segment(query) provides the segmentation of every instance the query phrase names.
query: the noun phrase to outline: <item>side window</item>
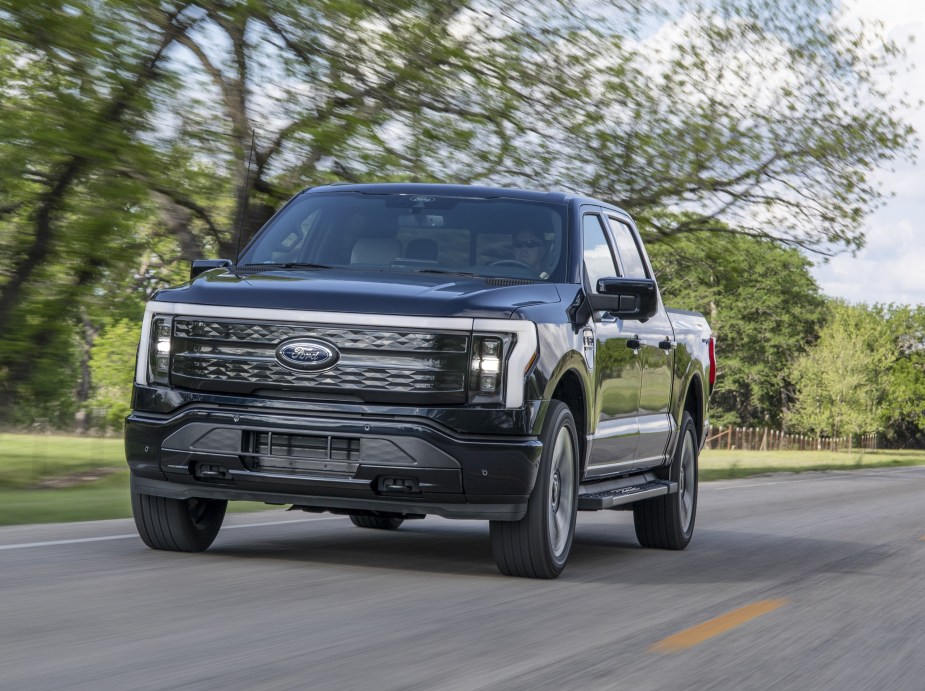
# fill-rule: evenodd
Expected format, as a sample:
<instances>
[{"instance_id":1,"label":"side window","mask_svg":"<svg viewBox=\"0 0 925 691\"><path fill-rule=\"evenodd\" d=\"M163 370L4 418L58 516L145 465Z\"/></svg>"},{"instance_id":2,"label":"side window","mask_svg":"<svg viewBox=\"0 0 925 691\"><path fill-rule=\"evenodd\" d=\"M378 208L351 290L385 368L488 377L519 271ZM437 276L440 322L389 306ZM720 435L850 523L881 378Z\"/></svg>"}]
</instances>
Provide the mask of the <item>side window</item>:
<instances>
[{"instance_id":1,"label":"side window","mask_svg":"<svg viewBox=\"0 0 925 691\"><path fill-rule=\"evenodd\" d=\"M647 278L647 275L644 262L629 226L613 218L608 218L617 246L617 251L624 269L624 275L629 278Z\"/></svg>"},{"instance_id":2,"label":"side window","mask_svg":"<svg viewBox=\"0 0 925 691\"><path fill-rule=\"evenodd\" d=\"M591 290L596 292L597 281L601 278L619 276L612 252L606 238L600 219L597 215L588 214L583 217L582 225L583 233L583 250L585 270L589 280Z\"/></svg>"}]
</instances>

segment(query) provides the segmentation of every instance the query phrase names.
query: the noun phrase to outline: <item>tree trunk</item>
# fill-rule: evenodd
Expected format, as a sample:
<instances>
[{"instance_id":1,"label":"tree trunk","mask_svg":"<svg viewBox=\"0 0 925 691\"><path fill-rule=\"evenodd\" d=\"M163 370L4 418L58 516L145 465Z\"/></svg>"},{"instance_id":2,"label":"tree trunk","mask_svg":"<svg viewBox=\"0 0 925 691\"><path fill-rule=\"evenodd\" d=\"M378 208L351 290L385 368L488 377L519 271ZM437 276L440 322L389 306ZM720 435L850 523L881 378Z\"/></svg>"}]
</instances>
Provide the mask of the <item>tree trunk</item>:
<instances>
[{"instance_id":1,"label":"tree trunk","mask_svg":"<svg viewBox=\"0 0 925 691\"><path fill-rule=\"evenodd\" d=\"M80 377L75 394L75 399L78 405L78 410L75 414L74 424L77 434L87 434L89 422L85 406L90 397L92 383L89 362L91 351L99 330L90 320L85 308L81 307L79 311L81 323L82 340L81 344Z\"/></svg>"}]
</instances>

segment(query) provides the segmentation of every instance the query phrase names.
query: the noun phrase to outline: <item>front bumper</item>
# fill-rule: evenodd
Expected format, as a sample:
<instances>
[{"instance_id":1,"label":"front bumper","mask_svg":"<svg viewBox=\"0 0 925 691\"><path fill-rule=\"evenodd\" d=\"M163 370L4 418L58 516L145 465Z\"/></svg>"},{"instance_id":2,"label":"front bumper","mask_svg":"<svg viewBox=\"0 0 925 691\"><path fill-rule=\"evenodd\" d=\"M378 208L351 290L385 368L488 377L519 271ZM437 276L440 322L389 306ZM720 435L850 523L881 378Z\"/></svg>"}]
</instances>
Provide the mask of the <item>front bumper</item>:
<instances>
[{"instance_id":1,"label":"front bumper","mask_svg":"<svg viewBox=\"0 0 925 691\"><path fill-rule=\"evenodd\" d=\"M175 498L197 497L248 500L326 510L378 511L403 514L435 514L451 518L518 520L523 517L536 477L542 445L535 435L467 434L442 426L428 418L403 417L392 414L291 412L193 405L171 416L136 411L126 420L125 449L137 492ZM474 429L491 429L487 423Z\"/></svg>"}]
</instances>

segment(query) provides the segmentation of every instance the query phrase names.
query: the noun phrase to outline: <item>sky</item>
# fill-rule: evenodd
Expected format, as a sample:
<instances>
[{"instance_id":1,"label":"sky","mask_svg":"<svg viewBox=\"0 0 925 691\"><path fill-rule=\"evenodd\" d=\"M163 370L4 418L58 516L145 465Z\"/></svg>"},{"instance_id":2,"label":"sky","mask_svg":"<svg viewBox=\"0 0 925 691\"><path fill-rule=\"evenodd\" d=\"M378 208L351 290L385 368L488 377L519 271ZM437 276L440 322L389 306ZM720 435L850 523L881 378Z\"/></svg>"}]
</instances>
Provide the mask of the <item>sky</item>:
<instances>
[{"instance_id":1,"label":"sky","mask_svg":"<svg viewBox=\"0 0 925 691\"><path fill-rule=\"evenodd\" d=\"M849 253L841 254L824 263L818 260L813 273L824 293L829 296L842 298L853 303L889 303L919 305L925 304L925 108L920 107L910 112L909 119L919 134L920 141L917 164L898 163L893 172L883 171L877 175L884 192L893 194L883 207L867 218L865 224L866 246L853 256ZM882 21L885 35L904 44L911 35L916 42L906 48L913 71L898 74L892 87L897 94L905 92L912 103L925 99L925 2L909 0L852 0L844 4L849 18Z\"/></svg>"}]
</instances>

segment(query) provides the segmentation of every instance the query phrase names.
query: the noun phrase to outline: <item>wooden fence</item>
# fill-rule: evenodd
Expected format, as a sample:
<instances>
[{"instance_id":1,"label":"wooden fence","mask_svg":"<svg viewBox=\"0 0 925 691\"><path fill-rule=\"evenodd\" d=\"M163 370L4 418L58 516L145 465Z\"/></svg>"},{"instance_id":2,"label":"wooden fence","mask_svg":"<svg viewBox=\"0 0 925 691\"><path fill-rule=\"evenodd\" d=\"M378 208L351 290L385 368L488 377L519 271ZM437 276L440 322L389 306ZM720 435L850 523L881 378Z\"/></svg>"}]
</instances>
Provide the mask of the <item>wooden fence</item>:
<instances>
[{"instance_id":1,"label":"wooden fence","mask_svg":"<svg viewBox=\"0 0 925 691\"><path fill-rule=\"evenodd\" d=\"M803 435L787 434L768 428L744 428L728 426L729 427L713 427L706 443L706 448L725 450L737 449L742 450L765 451L779 450L850 451L857 449L873 450L878 448L876 434L858 436L828 437L819 437Z\"/></svg>"}]
</instances>

